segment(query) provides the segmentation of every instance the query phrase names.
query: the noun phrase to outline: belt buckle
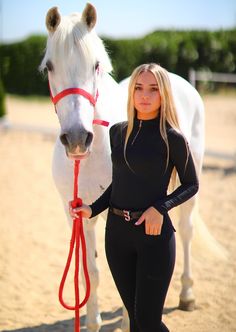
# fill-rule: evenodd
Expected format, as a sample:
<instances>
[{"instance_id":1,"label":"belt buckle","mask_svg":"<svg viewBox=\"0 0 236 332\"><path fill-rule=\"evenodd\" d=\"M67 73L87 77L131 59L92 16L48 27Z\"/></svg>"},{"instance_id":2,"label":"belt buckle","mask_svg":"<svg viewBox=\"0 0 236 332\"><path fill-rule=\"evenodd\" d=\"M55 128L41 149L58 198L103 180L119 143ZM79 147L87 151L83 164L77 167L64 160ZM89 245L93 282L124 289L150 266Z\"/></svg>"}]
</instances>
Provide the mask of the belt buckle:
<instances>
[{"instance_id":1,"label":"belt buckle","mask_svg":"<svg viewBox=\"0 0 236 332\"><path fill-rule=\"evenodd\" d=\"M126 221L130 221L131 220L130 211L126 210L123 210L124 218Z\"/></svg>"}]
</instances>

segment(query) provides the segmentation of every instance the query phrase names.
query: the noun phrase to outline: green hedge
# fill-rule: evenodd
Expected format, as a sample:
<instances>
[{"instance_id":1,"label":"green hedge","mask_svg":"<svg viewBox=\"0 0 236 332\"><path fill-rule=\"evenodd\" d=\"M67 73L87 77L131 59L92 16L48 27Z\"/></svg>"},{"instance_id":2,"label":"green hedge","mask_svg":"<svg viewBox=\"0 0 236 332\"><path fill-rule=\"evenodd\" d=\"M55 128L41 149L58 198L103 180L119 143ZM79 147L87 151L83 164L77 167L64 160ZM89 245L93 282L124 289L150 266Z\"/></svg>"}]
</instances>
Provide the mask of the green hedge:
<instances>
[{"instance_id":1,"label":"green hedge","mask_svg":"<svg viewBox=\"0 0 236 332\"><path fill-rule=\"evenodd\" d=\"M114 66L116 79L120 80L127 76L129 76L134 67L142 63L151 62L157 62L170 71L174 72L188 79L188 74L190 67L199 70L209 70L215 72L219 72L236 73L236 29L232 30L220 31L211 32L209 31L157 31L140 39L132 40L119 40L105 39L104 41L108 46Z\"/></svg>"},{"instance_id":2,"label":"green hedge","mask_svg":"<svg viewBox=\"0 0 236 332\"><path fill-rule=\"evenodd\" d=\"M0 118L4 116L6 113L5 97L5 93L3 85L1 79L0 80Z\"/></svg>"},{"instance_id":3,"label":"green hedge","mask_svg":"<svg viewBox=\"0 0 236 332\"><path fill-rule=\"evenodd\" d=\"M219 72L236 73L236 29L230 30L208 31L157 31L138 39L122 39L118 40L107 38L103 38L112 60L114 70L113 74L115 79L119 81L128 76L136 66L142 63L153 62L159 63L170 71L174 72L188 79L188 72L191 67L197 70L209 70L215 72ZM0 45L0 68L2 75L3 84L7 93L27 95L33 94L44 95L48 94L48 87L46 77L39 73L38 68L42 58L46 44L46 36L33 36L23 41L12 44Z\"/></svg>"},{"instance_id":4,"label":"green hedge","mask_svg":"<svg viewBox=\"0 0 236 332\"><path fill-rule=\"evenodd\" d=\"M48 93L48 87L46 79L42 75L38 70L39 65L43 56L44 51L46 43L46 36L33 36L21 42L10 44L0 45L1 70L2 76L6 92L8 93L24 95L31 95L33 94L44 95Z\"/></svg>"}]
</instances>

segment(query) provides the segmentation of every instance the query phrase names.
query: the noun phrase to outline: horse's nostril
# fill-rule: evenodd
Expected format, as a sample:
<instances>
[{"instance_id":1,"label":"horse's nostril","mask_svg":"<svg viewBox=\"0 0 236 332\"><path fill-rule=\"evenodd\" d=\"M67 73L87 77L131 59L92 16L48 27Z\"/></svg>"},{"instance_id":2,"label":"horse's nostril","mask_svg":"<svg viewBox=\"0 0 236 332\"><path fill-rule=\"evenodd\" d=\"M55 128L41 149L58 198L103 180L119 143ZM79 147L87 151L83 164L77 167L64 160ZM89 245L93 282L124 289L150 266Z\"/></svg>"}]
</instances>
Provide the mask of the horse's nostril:
<instances>
[{"instance_id":1,"label":"horse's nostril","mask_svg":"<svg viewBox=\"0 0 236 332\"><path fill-rule=\"evenodd\" d=\"M93 139L93 134L92 132L88 132L84 130L85 131L79 131L78 133L74 134L73 134L69 132L61 134L60 137L61 142L65 147L72 148L79 147L81 151L83 151L88 148L91 144Z\"/></svg>"},{"instance_id":2,"label":"horse's nostril","mask_svg":"<svg viewBox=\"0 0 236 332\"><path fill-rule=\"evenodd\" d=\"M69 143L68 139L67 134L62 134L61 136L60 134L60 139L62 144L66 146L70 144Z\"/></svg>"},{"instance_id":3,"label":"horse's nostril","mask_svg":"<svg viewBox=\"0 0 236 332\"><path fill-rule=\"evenodd\" d=\"M93 138L93 133L89 132L87 134L87 139L86 137L85 144L86 148L90 146L92 142Z\"/></svg>"}]
</instances>

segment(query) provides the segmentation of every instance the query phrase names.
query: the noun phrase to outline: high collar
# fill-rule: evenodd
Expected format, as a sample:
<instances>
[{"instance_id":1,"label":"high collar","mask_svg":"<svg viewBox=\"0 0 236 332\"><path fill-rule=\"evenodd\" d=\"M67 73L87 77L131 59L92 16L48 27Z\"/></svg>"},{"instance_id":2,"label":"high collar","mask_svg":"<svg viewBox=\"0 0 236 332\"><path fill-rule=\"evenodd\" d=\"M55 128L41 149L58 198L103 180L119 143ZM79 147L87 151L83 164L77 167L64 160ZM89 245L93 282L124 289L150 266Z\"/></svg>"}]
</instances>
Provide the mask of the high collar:
<instances>
[{"instance_id":1,"label":"high collar","mask_svg":"<svg viewBox=\"0 0 236 332\"><path fill-rule=\"evenodd\" d=\"M136 116L134 119L134 127L140 126L141 123L143 128L144 127L155 126L160 123L160 117L158 114L157 117L153 119L145 120L138 119Z\"/></svg>"}]
</instances>

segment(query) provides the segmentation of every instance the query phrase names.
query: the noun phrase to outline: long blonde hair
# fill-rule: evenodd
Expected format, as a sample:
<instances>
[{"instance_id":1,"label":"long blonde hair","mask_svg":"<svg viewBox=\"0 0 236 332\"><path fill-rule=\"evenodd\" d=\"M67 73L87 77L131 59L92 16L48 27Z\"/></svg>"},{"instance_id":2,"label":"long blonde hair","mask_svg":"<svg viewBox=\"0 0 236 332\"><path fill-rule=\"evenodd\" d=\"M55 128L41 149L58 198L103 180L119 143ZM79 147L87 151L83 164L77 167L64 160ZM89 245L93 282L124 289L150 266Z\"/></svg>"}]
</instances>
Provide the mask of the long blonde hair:
<instances>
[{"instance_id":1,"label":"long blonde hair","mask_svg":"<svg viewBox=\"0 0 236 332\"><path fill-rule=\"evenodd\" d=\"M127 163L126 152L127 143L133 128L134 120L136 113L134 106L134 97L133 99L137 79L140 73L148 71L152 73L155 77L157 82L160 94L161 100L161 106L159 111L160 117L160 132L163 139L166 145L167 149L167 154L166 169L169 162L169 145L167 135L167 130L166 125L167 123L174 129L180 132L180 127L177 114L176 109L173 98L171 86L167 70L159 65L154 63L148 64L143 64L137 67L133 72L131 76L128 91L127 114L128 121L128 125L125 139L124 150L124 156ZM174 183L176 179L176 171L175 168L171 176L172 180L172 183Z\"/></svg>"}]
</instances>

